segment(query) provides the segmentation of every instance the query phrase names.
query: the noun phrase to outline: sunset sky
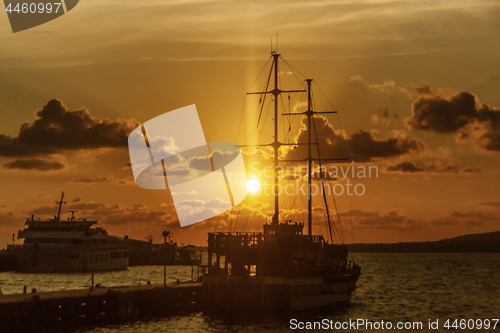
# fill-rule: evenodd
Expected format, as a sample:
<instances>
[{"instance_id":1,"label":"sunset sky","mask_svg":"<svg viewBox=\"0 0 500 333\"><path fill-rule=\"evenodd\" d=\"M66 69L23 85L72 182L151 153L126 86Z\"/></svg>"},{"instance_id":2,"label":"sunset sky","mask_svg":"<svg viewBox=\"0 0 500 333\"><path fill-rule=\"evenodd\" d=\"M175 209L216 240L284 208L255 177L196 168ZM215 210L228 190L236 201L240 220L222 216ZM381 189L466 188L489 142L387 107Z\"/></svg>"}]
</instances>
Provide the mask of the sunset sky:
<instances>
[{"instance_id":1,"label":"sunset sky","mask_svg":"<svg viewBox=\"0 0 500 333\"><path fill-rule=\"evenodd\" d=\"M38 27L13 34L6 14L0 14L0 249L9 244L28 216L45 219L58 213L54 202L64 190L68 202L63 208L64 218L71 216L67 210L78 210L77 216L94 219L111 234L145 240L151 233L156 243L162 241L161 231L170 229L177 242L206 245L207 231L258 231L274 209L270 196L249 194L239 207L211 220L181 229L168 191L141 189L134 183L127 146L127 135L141 123L168 111L195 104L208 142L265 143L272 141L270 112L264 128L255 129L258 97L246 97L247 91L260 91L264 84L263 75L251 86L270 57L271 41L279 30L278 52L296 69L280 66L283 89L299 89L303 75L314 79L316 110L332 110L331 102L340 114L317 119L316 125L324 144L322 153L348 157L359 166L378 166L379 178L334 180L342 184L349 180L366 185L365 195L336 198L345 242L388 242L433 240L500 229L500 22L500 3L495 0L413 1L371 0L280 1L82 0L70 13ZM304 203L300 198L293 207L285 207L291 200L283 198L283 219L305 222ZM299 116L281 132L295 142L303 140L305 133ZM251 163L259 160L264 167L270 152L244 149L248 175L252 179ZM315 198L316 233L324 232L324 212L319 198ZM195 203L186 192L185 209L197 214ZM286 112L301 110L300 98L294 98ZM291 157L295 151L282 153Z\"/></svg>"}]
</instances>

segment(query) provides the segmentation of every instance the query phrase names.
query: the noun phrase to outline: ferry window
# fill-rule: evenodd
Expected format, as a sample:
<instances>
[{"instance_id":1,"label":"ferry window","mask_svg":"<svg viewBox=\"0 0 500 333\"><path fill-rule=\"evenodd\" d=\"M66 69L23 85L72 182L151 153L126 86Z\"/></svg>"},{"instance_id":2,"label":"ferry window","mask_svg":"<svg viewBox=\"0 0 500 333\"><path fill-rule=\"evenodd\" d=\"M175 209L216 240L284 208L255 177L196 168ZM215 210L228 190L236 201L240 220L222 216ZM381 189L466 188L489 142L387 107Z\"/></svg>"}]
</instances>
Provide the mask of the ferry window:
<instances>
[{"instance_id":1,"label":"ferry window","mask_svg":"<svg viewBox=\"0 0 500 333\"><path fill-rule=\"evenodd\" d=\"M90 262L93 262L94 256L94 254L91 254L90 258Z\"/></svg>"},{"instance_id":2,"label":"ferry window","mask_svg":"<svg viewBox=\"0 0 500 333\"><path fill-rule=\"evenodd\" d=\"M76 258L79 259L80 257L79 253L78 255L77 253Z\"/></svg>"},{"instance_id":3,"label":"ferry window","mask_svg":"<svg viewBox=\"0 0 500 333\"><path fill-rule=\"evenodd\" d=\"M107 253L105 256L105 262L109 261L108 260L109 255Z\"/></svg>"},{"instance_id":4,"label":"ferry window","mask_svg":"<svg viewBox=\"0 0 500 333\"><path fill-rule=\"evenodd\" d=\"M103 262L104 258L104 256L102 253L100 256L100 262Z\"/></svg>"},{"instance_id":5,"label":"ferry window","mask_svg":"<svg viewBox=\"0 0 500 333\"><path fill-rule=\"evenodd\" d=\"M122 252L111 252L110 255L111 259L118 259L122 258Z\"/></svg>"}]
</instances>

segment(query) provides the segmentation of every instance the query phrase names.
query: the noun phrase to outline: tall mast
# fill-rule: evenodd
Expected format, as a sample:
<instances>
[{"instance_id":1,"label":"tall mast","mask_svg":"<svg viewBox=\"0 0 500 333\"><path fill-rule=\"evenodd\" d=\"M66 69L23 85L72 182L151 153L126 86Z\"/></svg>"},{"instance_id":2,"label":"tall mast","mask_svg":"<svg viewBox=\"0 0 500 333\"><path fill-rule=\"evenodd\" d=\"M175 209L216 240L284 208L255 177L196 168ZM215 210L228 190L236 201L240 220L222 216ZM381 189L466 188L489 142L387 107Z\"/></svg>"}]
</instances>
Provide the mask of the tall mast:
<instances>
[{"instance_id":1,"label":"tall mast","mask_svg":"<svg viewBox=\"0 0 500 333\"><path fill-rule=\"evenodd\" d=\"M308 107L307 111L298 113L286 113L282 115L303 115L307 116L308 124L307 131L308 129L308 139L307 143L308 149L308 157L303 160L296 160L294 161L301 162L306 162L308 171L308 223L307 227L308 235L312 235L312 198L311 194L312 176L312 165L315 161L320 159L318 146L318 157L314 158L312 155L312 145L319 145L318 141L313 143L311 139L312 131L311 122L315 114L325 114L338 113L335 111L330 111L318 112L313 110L312 97L312 93L311 84L314 79L306 79L307 85L307 93ZM344 161L347 159L321 159L324 161ZM295 160L287 160L290 162ZM322 171L320 168L320 174Z\"/></svg>"},{"instance_id":2,"label":"tall mast","mask_svg":"<svg viewBox=\"0 0 500 333\"><path fill-rule=\"evenodd\" d=\"M312 201L311 194L312 174L312 170L311 172L313 160L311 152L312 152L311 133L311 118L314 113L312 109L311 86L312 79L306 79L307 84L308 104L308 108L305 113L308 119L308 156L307 160L308 172L308 235L312 235Z\"/></svg>"},{"instance_id":3,"label":"tall mast","mask_svg":"<svg viewBox=\"0 0 500 333\"><path fill-rule=\"evenodd\" d=\"M278 188L279 184L279 179L277 175L277 170L279 162L279 148L283 145L294 145L280 142L278 135L278 96L282 93L304 92L307 90L281 90L279 87L279 79L278 62L281 55L273 51L271 52L273 61L271 66L274 66L274 89L262 92L253 92L247 93L248 95L255 94L261 95L264 94L272 94L274 97L274 139L271 144L261 145L252 145L255 146L271 146L274 151L274 209L273 224L279 224L279 192ZM271 78L273 67L271 67L271 71L268 78ZM243 147L246 145L241 145L239 146Z\"/></svg>"},{"instance_id":4,"label":"tall mast","mask_svg":"<svg viewBox=\"0 0 500 333\"><path fill-rule=\"evenodd\" d=\"M247 95L257 94L255 95L274 94L274 141L269 144L248 145L251 146L262 146L273 147L274 153L274 164L275 168L274 175L274 183L275 191L274 195L275 203L275 210L272 224L279 224L278 178L276 173L279 162L306 162L308 166L308 234L312 236L312 200L311 196L312 174L312 165L314 161L319 159L319 147L317 147L318 151L318 158L312 158L312 144L318 145L318 142L311 142L311 122L315 114L328 114L337 113L337 111L328 111L318 112L313 110L311 86L312 79L306 79L307 85L307 90L290 90L286 91L279 88L278 72L278 62L281 55L272 51L273 60L268 78L268 84L271 80L274 65L274 89L268 91L247 93ZM308 117L308 143L308 158L293 160L291 159L279 160L278 156L279 148L283 145L296 146L302 143L283 143L279 141L278 134L278 96L283 93L307 92L308 92L308 110L304 112L292 113L282 113L282 115L304 115ZM349 159L343 158L330 158L321 160L325 162L346 161ZM239 145L242 147L249 147L246 145ZM315 134L316 139L317 141L317 134Z\"/></svg>"},{"instance_id":5,"label":"tall mast","mask_svg":"<svg viewBox=\"0 0 500 333\"><path fill-rule=\"evenodd\" d=\"M274 98L274 139L273 143L274 153L274 191L275 211L273 221L274 224L278 224L279 216L279 188L277 172L278 166L278 154L280 143L278 140L278 97L281 92L278 87L278 64L279 54L275 53L273 54L274 60L274 88L273 92Z\"/></svg>"}]
</instances>

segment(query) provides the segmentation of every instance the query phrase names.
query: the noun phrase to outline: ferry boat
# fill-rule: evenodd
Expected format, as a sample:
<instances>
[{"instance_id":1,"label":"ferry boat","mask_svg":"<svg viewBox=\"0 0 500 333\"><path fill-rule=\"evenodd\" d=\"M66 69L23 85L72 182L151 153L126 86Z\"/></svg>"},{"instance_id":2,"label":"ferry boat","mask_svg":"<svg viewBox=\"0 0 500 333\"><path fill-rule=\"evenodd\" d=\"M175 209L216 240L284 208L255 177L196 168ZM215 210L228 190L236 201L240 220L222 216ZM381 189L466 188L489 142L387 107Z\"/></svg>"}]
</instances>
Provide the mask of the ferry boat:
<instances>
[{"instance_id":1,"label":"ferry boat","mask_svg":"<svg viewBox=\"0 0 500 333\"><path fill-rule=\"evenodd\" d=\"M75 211L71 211L72 216L66 220L60 217L64 196L63 191L60 200L55 202L59 205L58 215L46 220L36 219L33 215L25 221L27 228L18 231L18 239L24 239L23 245L17 248L13 252L17 258L21 270L27 272L75 272L121 270L127 269L129 260L127 250L121 247L122 239L108 234L103 228L93 227L97 222L88 220L84 218L74 218Z\"/></svg>"},{"instance_id":2,"label":"ferry boat","mask_svg":"<svg viewBox=\"0 0 500 333\"><path fill-rule=\"evenodd\" d=\"M311 79L306 79L304 85L307 89L285 91L280 88L279 63L282 58L280 54L271 52L272 66L266 81L266 91L253 93L260 96L259 107L261 111L265 108L261 102L270 94L274 108L274 141L261 146L273 147L274 153L274 168L278 167L279 163L287 162L307 164L308 180L307 202L308 210L307 233L304 228L306 224L283 220L280 216L278 191L274 191L274 213L269 222L264 225L262 233L234 232L208 233L208 265L201 267L203 273L201 278L203 282L204 305L207 309L229 311L239 311L243 309L269 311L296 311L329 306L350 301L362 268L348 259L348 247L343 244L335 244L332 235L336 230L325 198L325 218L328 222L330 242L322 235L312 235L312 199L311 192L312 172L310 167L314 162L321 168L322 162L347 161L347 159L320 158L319 142L314 126L314 115L324 113L335 113L335 111L321 112L314 111L311 90ZM299 147L297 142L287 143L279 141L279 124L283 123L283 115L291 116L298 115L304 116L309 132L308 142L299 144L307 145L308 158L298 160L282 160L278 151L283 145ZM277 112L281 94L297 92L307 93L307 110L299 113L287 113ZM279 188L278 172L274 172L274 185ZM311 131L316 134L314 143L311 139ZM320 172L322 187L324 172ZM274 90L270 87L274 80ZM316 148L313 154L312 146Z\"/></svg>"}]
</instances>

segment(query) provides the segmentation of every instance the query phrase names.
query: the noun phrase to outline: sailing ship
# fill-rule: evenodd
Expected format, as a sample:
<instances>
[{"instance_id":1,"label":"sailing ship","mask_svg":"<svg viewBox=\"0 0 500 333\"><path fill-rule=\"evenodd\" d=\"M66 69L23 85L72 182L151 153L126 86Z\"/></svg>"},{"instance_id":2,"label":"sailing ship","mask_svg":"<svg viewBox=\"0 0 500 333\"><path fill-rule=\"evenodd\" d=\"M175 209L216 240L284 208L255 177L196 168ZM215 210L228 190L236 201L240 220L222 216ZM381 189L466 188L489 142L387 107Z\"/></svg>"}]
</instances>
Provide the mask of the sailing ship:
<instances>
[{"instance_id":1,"label":"sailing ship","mask_svg":"<svg viewBox=\"0 0 500 333\"><path fill-rule=\"evenodd\" d=\"M73 215L66 220L61 218L61 211L65 195L63 191L60 200L55 202L59 205L58 215L46 220L35 219L34 214L25 221L26 229L18 231L18 239L24 239L23 245L12 250L17 259L21 270L27 272L75 272L121 270L127 269L129 259L127 250L119 246L122 242L121 238L109 235L105 229L98 227L92 227L98 222L88 220L84 218L75 218L75 211L70 211Z\"/></svg>"},{"instance_id":2,"label":"sailing ship","mask_svg":"<svg viewBox=\"0 0 500 333\"><path fill-rule=\"evenodd\" d=\"M312 202L311 189L312 175L311 166L315 161L321 167L322 160L317 149L317 156L313 156L312 147L320 145L316 136L316 142L311 141L311 125L316 114L336 112L314 112L311 94L311 79L306 80L307 89L285 91L279 87L279 62L282 57L276 52L271 52L272 63L266 86L266 91L253 93L261 96L272 95L274 104L274 141L266 146L274 148L274 169L284 160L279 158L278 150L284 145L299 146L297 142L289 144L279 141L278 130L279 119L278 108L278 101L281 94L287 93L306 92L308 97L306 112L282 114L283 115L301 115L306 117L309 134L307 145L308 157L294 162L306 163L308 167L308 211L307 234L304 229L304 224L280 219L279 196L278 190L274 191L274 214L271 221L263 226L263 233L216 232L208 234L208 265L202 267L203 277L204 304L207 309L230 310L242 309L292 311L323 307L350 301L361 271L360 265L348 260L348 247L342 244L333 244L331 221L328 206L326 210L331 242L326 241L323 235L312 235ZM278 173L274 171L274 186L279 187ZM269 90L269 83L273 82L274 76L274 88ZM331 161L340 159L327 159Z\"/></svg>"}]
</instances>

